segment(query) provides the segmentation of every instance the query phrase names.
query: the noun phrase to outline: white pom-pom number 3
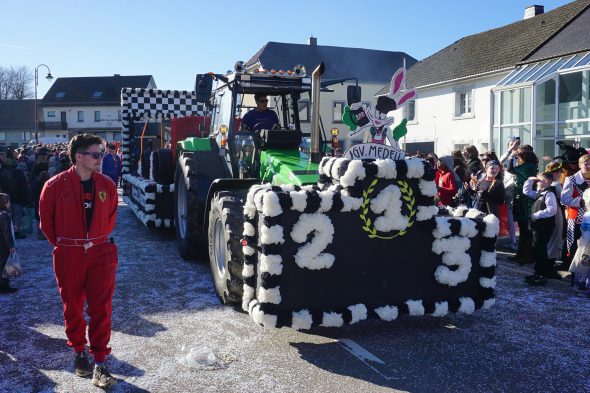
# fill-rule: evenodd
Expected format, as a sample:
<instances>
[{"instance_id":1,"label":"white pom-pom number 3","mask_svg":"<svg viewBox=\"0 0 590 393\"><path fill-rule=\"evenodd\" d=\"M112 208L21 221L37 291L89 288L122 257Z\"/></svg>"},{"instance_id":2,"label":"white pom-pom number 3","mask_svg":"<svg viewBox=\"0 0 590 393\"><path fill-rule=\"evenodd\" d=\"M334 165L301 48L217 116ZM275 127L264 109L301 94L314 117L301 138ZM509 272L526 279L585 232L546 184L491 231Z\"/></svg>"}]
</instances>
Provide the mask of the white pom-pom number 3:
<instances>
[{"instance_id":1,"label":"white pom-pom number 3","mask_svg":"<svg viewBox=\"0 0 590 393\"><path fill-rule=\"evenodd\" d=\"M327 215L318 213L312 214L302 214L298 221L293 227L291 234L292 239L297 243L306 243L299 248L295 256L295 262L299 267L314 270L329 268L333 265L335 259L334 255L327 253L323 253L327 246L332 242L334 233L334 227L331 221ZM311 241L307 241L308 235L313 232Z\"/></svg>"}]
</instances>

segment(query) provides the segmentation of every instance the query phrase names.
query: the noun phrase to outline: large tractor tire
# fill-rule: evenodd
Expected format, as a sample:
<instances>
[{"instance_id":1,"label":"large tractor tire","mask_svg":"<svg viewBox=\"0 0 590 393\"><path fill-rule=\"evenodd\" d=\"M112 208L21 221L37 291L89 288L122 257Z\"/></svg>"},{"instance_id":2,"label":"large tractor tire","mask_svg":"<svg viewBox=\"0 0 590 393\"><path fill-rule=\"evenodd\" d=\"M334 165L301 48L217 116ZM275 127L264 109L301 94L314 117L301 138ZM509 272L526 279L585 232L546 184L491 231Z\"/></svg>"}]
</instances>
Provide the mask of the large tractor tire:
<instances>
[{"instance_id":1,"label":"large tractor tire","mask_svg":"<svg viewBox=\"0 0 590 393\"><path fill-rule=\"evenodd\" d=\"M194 168L196 164L192 152L183 152L179 157L175 174L174 211L175 227L179 253L182 258L186 260L206 259L207 255L207 248L206 235L203 230L202 216L200 218L197 197L197 191L189 185L196 185L197 181ZM188 177L184 176L183 166L187 167Z\"/></svg>"},{"instance_id":2,"label":"large tractor tire","mask_svg":"<svg viewBox=\"0 0 590 393\"><path fill-rule=\"evenodd\" d=\"M166 185L174 183L174 169L172 151L169 149L159 149L153 152L153 165L152 169L154 181L159 184L164 184Z\"/></svg>"},{"instance_id":3,"label":"large tractor tire","mask_svg":"<svg viewBox=\"0 0 590 393\"><path fill-rule=\"evenodd\" d=\"M216 292L222 303L227 304L237 304L241 302L243 291L243 280L242 271L244 259L242 249L241 241L243 229L243 204L241 193L228 191L220 191L215 194L211 204L209 215L208 237L209 241L209 257L212 277L214 282Z\"/></svg>"}]
</instances>

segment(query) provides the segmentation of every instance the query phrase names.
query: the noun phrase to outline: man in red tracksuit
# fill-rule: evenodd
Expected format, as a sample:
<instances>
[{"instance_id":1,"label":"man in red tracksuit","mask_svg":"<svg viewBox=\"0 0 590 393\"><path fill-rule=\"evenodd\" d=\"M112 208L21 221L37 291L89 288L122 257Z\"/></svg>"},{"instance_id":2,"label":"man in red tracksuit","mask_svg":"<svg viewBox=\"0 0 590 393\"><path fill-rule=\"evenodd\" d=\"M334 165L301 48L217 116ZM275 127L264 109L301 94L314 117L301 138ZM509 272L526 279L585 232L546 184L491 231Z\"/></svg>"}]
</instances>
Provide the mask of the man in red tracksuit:
<instances>
[{"instance_id":1,"label":"man in red tracksuit","mask_svg":"<svg viewBox=\"0 0 590 393\"><path fill-rule=\"evenodd\" d=\"M93 375L92 383L96 386L108 388L118 381L110 375L105 365L106 356L110 353L109 343L111 332L112 297L115 285L115 273L118 259L116 245L108 238L115 225L118 198L114 182L99 172L103 155L102 138L89 134L75 135L68 145L68 152L73 165L70 169L55 176L46 182L41 193L39 208L41 229L53 247L53 264L57 283L64 307L65 330L69 346L76 350L75 373L79 376ZM95 365L93 370L85 351L86 339L86 322L83 314L85 301L88 302L89 327L88 332L90 351L94 357Z\"/></svg>"}]
</instances>

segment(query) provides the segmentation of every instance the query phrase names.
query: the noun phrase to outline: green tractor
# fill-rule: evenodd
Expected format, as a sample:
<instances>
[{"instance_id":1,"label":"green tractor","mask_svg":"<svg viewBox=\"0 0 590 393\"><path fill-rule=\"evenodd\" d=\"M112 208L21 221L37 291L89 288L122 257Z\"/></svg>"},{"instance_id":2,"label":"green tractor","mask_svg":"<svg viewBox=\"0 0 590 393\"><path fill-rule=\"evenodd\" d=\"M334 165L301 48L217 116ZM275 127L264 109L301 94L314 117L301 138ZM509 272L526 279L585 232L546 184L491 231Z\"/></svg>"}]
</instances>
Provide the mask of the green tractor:
<instances>
[{"instance_id":1,"label":"green tractor","mask_svg":"<svg viewBox=\"0 0 590 393\"><path fill-rule=\"evenodd\" d=\"M292 184L299 186L317 183L321 151L326 149L326 139L319 130L318 103L321 75L325 67L321 63L313 73L313 80L306 77L304 68L300 66L290 72L271 73L260 70L236 72L228 76L206 74L197 76L196 91L198 99L210 106L211 116L211 135L206 138L189 138L177 143L175 181L175 225L180 254L184 259L209 258L216 291L223 303L239 303L242 298L242 281L243 258L241 239L243 231L243 211L246 194L252 185L266 183L275 185ZM244 130L240 123L246 103L257 93L268 94L271 109L276 111L280 122L256 127L254 131ZM301 130L298 104L303 93L313 95L313 109L312 134L305 135ZM312 94L314 87L317 93Z\"/></svg>"}]
</instances>

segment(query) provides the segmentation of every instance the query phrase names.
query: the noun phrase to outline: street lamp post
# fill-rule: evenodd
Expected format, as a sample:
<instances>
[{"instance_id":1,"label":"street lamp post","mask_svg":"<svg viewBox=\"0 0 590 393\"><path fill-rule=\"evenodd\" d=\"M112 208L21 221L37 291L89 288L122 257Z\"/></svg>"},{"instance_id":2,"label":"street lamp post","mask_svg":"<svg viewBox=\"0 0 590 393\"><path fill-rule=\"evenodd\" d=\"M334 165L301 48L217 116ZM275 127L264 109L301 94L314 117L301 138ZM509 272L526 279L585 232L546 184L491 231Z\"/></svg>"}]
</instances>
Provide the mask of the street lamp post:
<instances>
[{"instance_id":1,"label":"street lamp post","mask_svg":"<svg viewBox=\"0 0 590 393\"><path fill-rule=\"evenodd\" d=\"M37 144L39 143L38 130L37 107L37 97L38 77L38 69L43 66L47 69L48 73L46 77L47 80L50 81L54 78L53 77L48 66L44 64L39 64L35 69L35 85L34 89L35 93L34 108L34 118L35 140Z\"/></svg>"}]
</instances>

